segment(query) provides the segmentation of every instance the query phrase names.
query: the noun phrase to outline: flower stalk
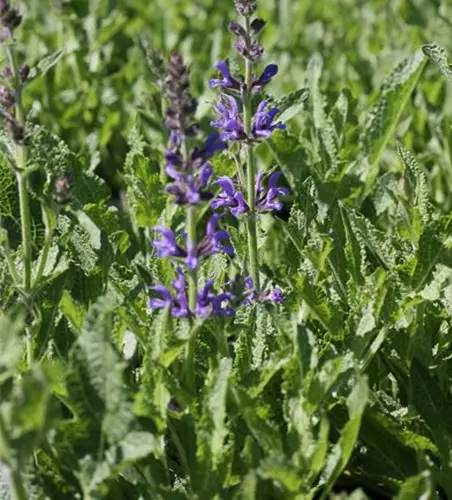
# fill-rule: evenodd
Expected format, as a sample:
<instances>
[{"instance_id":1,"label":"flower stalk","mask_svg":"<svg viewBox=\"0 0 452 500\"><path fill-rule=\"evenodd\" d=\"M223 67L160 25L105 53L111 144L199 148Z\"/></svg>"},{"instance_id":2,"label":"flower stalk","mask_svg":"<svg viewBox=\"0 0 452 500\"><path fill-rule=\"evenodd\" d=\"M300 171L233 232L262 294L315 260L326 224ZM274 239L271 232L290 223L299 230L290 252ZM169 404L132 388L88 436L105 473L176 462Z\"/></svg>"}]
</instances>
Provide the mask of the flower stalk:
<instances>
[{"instance_id":1,"label":"flower stalk","mask_svg":"<svg viewBox=\"0 0 452 500\"><path fill-rule=\"evenodd\" d=\"M252 71L264 53L263 47L259 44L258 35L265 26L265 21L254 16L257 9L257 2L253 0L234 0L235 6L243 24L233 21L229 23L229 30L236 38L233 46L243 59L245 72L244 76L232 74L228 62L220 60L215 65L221 74L221 78L214 78L209 81L210 88L222 88L219 99L215 106L217 113L217 119L212 121L212 125L220 130L221 137L224 141L240 143L240 151L244 156L245 173L237 154L233 154L237 167L237 175L230 178L225 176L218 178L217 182L222 190L211 204L212 208L226 207L234 217L246 215L248 250L248 264L250 281L254 290L253 295L257 300L264 300L268 293L261 290L259 270L257 213L283 209L283 204L277 196L289 194L287 188L275 186L280 175L277 171L269 177L267 191L262 185L264 173L258 169L255 151L255 144L263 140L269 139L275 129L285 130L286 126L280 122L274 122L280 110L269 107L270 98L261 99L255 111L253 97L260 94L278 72L277 64L268 64L259 76ZM237 101L240 96L241 108Z\"/></svg>"},{"instance_id":2,"label":"flower stalk","mask_svg":"<svg viewBox=\"0 0 452 500\"><path fill-rule=\"evenodd\" d=\"M31 233L31 224L29 200L29 196L27 186L27 173L26 169L27 157L26 147L22 138L22 140L16 141L16 175L18 186L20 211L21 217L21 227L24 269L23 280L23 289L27 295L31 289L32 250ZM15 122L14 126L23 133L25 126L25 115L23 106L22 89L20 74L14 51L12 45L7 44L5 47L12 73L12 77L15 93Z\"/></svg>"},{"instance_id":3,"label":"flower stalk","mask_svg":"<svg viewBox=\"0 0 452 500\"><path fill-rule=\"evenodd\" d=\"M250 274L257 292L260 290L260 284L258 260L257 229L255 203L256 205L255 188L254 189L256 173L254 149L252 142L245 145L246 151L247 199L249 210L247 221L248 248L249 258ZM251 135L252 117L252 91L253 61L249 58L245 58L245 84L243 92L244 133L249 137ZM251 40L250 33L251 25L249 16L244 16L246 44L247 51L250 51Z\"/></svg>"}]
</instances>

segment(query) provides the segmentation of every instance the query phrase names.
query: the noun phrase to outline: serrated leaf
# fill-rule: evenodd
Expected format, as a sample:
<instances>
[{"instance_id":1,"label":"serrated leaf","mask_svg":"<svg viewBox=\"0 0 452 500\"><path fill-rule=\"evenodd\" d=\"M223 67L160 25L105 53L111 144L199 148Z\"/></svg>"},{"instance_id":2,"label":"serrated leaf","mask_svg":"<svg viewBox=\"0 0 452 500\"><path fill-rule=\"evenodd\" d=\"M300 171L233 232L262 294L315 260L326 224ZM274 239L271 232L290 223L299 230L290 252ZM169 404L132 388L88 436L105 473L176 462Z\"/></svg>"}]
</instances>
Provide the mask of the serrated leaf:
<instances>
[{"instance_id":1,"label":"serrated leaf","mask_svg":"<svg viewBox=\"0 0 452 500\"><path fill-rule=\"evenodd\" d=\"M427 44L422 47L423 52L440 70L446 78L449 83L452 84L452 69L448 61L447 55L447 51L442 47L436 44Z\"/></svg>"},{"instance_id":2,"label":"serrated leaf","mask_svg":"<svg viewBox=\"0 0 452 500\"><path fill-rule=\"evenodd\" d=\"M44 75L61 60L65 53L65 49L63 48L45 56L38 61L30 70L30 72L26 82L27 85L32 81L39 77Z\"/></svg>"},{"instance_id":3,"label":"serrated leaf","mask_svg":"<svg viewBox=\"0 0 452 500\"><path fill-rule=\"evenodd\" d=\"M112 328L112 315L115 306L111 298L107 297L101 297L88 313L81 334L72 350L72 369L75 375L72 384L75 397L81 390L84 396L83 406L88 418L95 418L101 425L102 432L107 438L110 444L119 442L128 432L133 420L131 409L124 386L123 379L124 364L118 353L113 347L110 340L110 336Z\"/></svg>"},{"instance_id":4,"label":"serrated leaf","mask_svg":"<svg viewBox=\"0 0 452 500\"><path fill-rule=\"evenodd\" d=\"M305 103L309 98L310 94L309 88L301 88L290 93L278 100L272 102L272 106L278 109L280 113L278 119L284 123L288 121L296 115Z\"/></svg>"},{"instance_id":5,"label":"serrated leaf","mask_svg":"<svg viewBox=\"0 0 452 500\"><path fill-rule=\"evenodd\" d=\"M391 137L411 94L415 87L423 71L426 61L420 49L412 56L403 61L384 79L376 99L368 113L361 132L360 142L363 152L368 158L372 167L377 164L388 142ZM372 182L376 174L371 172L366 181Z\"/></svg>"},{"instance_id":6,"label":"serrated leaf","mask_svg":"<svg viewBox=\"0 0 452 500\"><path fill-rule=\"evenodd\" d=\"M149 228L156 224L166 204L166 197L165 192L160 180L159 173L152 172L151 159L144 154L144 146L143 139L136 128L132 131L129 141L132 149L127 155L124 167L125 178L127 185L126 194L127 204L136 225L141 228Z\"/></svg>"}]
</instances>

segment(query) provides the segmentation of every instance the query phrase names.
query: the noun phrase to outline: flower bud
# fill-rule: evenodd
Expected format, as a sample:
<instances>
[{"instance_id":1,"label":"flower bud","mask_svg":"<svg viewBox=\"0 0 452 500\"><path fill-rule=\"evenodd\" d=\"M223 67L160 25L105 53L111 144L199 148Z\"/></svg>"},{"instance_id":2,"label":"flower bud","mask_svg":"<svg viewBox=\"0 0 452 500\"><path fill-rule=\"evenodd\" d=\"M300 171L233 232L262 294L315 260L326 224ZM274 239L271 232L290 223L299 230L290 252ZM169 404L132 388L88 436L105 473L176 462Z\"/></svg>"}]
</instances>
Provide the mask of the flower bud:
<instances>
[{"instance_id":1,"label":"flower bud","mask_svg":"<svg viewBox=\"0 0 452 500\"><path fill-rule=\"evenodd\" d=\"M255 34L257 34L265 27L266 23L267 22L261 19L254 19L251 24L251 28L252 28Z\"/></svg>"},{"instance_id":2,"label":"flower bud","mask_svg":"<svg viewBox=\"0 0 452 500\"><path fill-rule=\"evenodd\" d=\"M256 1L252 0L234 0L235 6L238 13L246 17L250 16L255 12L257 8Z\"/></svg>"}]
</instances>

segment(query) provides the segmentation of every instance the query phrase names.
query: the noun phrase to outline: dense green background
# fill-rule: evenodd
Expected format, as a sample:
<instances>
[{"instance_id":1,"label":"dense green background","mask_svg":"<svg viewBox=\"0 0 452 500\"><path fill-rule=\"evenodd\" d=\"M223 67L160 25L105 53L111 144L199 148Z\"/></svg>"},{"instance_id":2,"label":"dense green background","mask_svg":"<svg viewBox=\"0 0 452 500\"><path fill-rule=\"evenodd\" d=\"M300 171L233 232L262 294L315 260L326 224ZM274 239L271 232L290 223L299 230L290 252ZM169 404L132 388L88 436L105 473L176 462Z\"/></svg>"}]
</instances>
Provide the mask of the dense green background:
<instances>
[{"instance_id":1,"label":"dense green background","mask_svg":"<svg viewBox=\"0 0 452 500\"><path fill-rule=\"evenodd\" d=\"M214 94L205 87L215 61L230 55L231 39L226 26L235 14L232 1L133 0L121 1L93 0L57 1L43 0L39 2L28 2L25 23L18 34L25 54L32 61L64 46L67 53L55 70L33 85L31 95L37 111L37 119L65 140L75 152L89 153L92 164L99 164L99 169L112 185L119 186L122 182L117 176L127 151L126 140L136 112L147 118L145 130L150 136L160 125L150 98L153 91L153 77L147 70L141 47L143 39L165 53L180 50L192 66L195 93L203 104L201 114L208 112ZM280 66L280 76L272 83L271 93L277 97L304 85L308 61L318 51L325 60L321 86L331 101L341 88L349 88L359 107L364 105L389 71L399 62L425 43L436 41L447 49L451 47L452 9L449 2L437 0L327 0L320 2L285 0L260 0L260 14L269 22L262 39L267 51L267 61L275 61ZM432 89L426 96L427 102L414 102L405 116L415 118L421 107L423 115L410 129L412 146L430 159L437 152L431 144L432 128L442 127L442 113L445 112L444 84L436 72L428 72L422 83ZM435 160L449 164L449 156ZM451 176L437 172L438 177ZM423 113L429 109L429 119Z\"/></svg>"},{"instance_id":2,"label":"dense green background","mask_svg":"<svg viewBox=\"0 0 452 500\"><path fill-rule=\"evenodd\" d=\"M284 214L260 218L259 254L262 277L286 290L285 306L242 309L232 321L213 318L192 327L148 311L149 285L172 280L172 267L149 250L150 227L160 220L177 228L185 215L166 202L158 173L168 133L163 128L161 95L142 48L148 43L166 55L177 48L190 63L200 120L207 131L215 93L206 87L216 61L232 55L227 23L236 17L231 0L47 1L24 5L25 21L17 33L19 51L31 64L63 47L65 51L57 65L25 89L31 122L45 127L29 127L29 165L38 170L31 178L34 272L45 240L39 203L52 212L53 237L49 258L33 299L34 309L24 314L26 301L11 282L4 258L0 262L0 311L0 321L1 459L17 472L35 498L134 499L304 500L344 490L355 500L366 498L452 498L452 369L452 155L452 72L438 46L420 47L434 42L451 51L452 7L448 1L394 0L260 1L260 14L269 22L261 39L267 51L265 62L277 62L281 72L268 89L281 106L288 128L257 148L259 169L278 164L292 192ZM15 181L4 159L13 145L0 133L0 222L7 228L13 256L21 273L20 229ZM231 234L236 253L232 263L220 254L201 267L200 276L226 282L237 269L245 273L247 248L242 225L231 217L223 222ZM51 195L60 176L70 174L71 200L57 208ZM25 322L32 331L33 363L28 367L21 347ZM212 161L217 174L233 172L234 164L224 153ZM116 198L122 190L128 210L117 210L110 202L111 190Z\"/></svg>"}]
</instances>

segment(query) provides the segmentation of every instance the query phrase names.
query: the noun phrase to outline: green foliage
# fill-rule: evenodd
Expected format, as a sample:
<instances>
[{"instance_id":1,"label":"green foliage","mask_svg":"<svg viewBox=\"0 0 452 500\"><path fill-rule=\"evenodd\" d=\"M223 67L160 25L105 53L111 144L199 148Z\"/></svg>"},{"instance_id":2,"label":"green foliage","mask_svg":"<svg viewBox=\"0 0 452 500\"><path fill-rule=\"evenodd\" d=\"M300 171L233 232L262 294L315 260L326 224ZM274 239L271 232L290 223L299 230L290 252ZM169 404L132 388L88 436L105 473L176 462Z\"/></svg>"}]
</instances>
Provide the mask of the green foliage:
<instances>
[{"instance_id":1,"label":"green foliage","mask_svg":"<svg viewBox=\"0 0 452 500\"><path fill-rule=\"evenodd\" d=\"M27 114L27 189L30 194L32 254L32 287L25 291L20 210L16 174L16 147L4 129L0 135L0 498L101 499L281 499L452 498L451 340L452 316L452 192L450 27L451 9L447 1L398 0L387 7L381 0L306 2L259 0L259 10L268 23L260 38L270 61L278 64L280 74L267 89L287 126L256 147L259 170L280 169L290 190L283 212L259 217L259 250L261 282L282 287L287 298L282 306L259 304L246 308L239 305L234 318L211 318L192 323L171 317L169 310L149 311L149 287L159 281L167 285L175 278L168 260L157 260L150 243L152 226L165 221L180 229L182 212L166 200L163 152L168 143L160 83L147 66L142 47L155 46L165 59L172 50L181 50L191 67L193 92L200 102L198 117L204 131L210 128L212 93L206 84L216 61L228 57L231 43L224 26L235 17L233 2L203 1L55 1L30 2L14 50L26 56L32 70L23 91ZM247 271L248 248L243 218L226 217L221 224L229 231L236 256L217 255L200 268L200 278L225 282ZM235 175L237 157L226 151L212 158L215 175Z\"/></svg>"}]
</instances>

